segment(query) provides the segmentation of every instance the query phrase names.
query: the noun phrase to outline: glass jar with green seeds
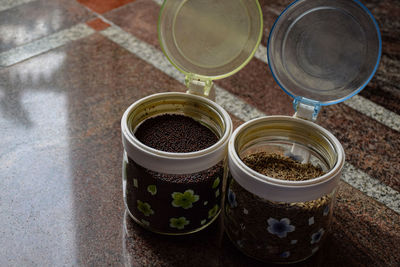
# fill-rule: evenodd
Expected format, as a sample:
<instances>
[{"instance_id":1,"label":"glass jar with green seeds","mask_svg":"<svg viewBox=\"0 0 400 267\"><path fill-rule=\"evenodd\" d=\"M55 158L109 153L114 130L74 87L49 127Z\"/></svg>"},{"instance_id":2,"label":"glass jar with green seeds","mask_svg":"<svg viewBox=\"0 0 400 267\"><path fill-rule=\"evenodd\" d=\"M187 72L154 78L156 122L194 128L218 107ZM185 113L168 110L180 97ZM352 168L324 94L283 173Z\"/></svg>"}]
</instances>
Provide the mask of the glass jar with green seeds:
<instances>
[{"instance_id":1,"label":"glass jar with green seeds","mask_svg":"<svg viewBox=\"0 0 400 267\"><path fill-rule=\"evenodd\" d=\"M297 118L285 116L271 116L253 120L242 125L233 133L229 146L229 173L224 213L225 217L225 229L228 236L241 251L250 256L261 260L280 263L296 262L306 259L317 251L323 242L330 227L336 190L344 162L344 151L338 140L325 129L312 122Z\"/></svg>"},{"instance_id":2,"label":"glass jar with green seeds","mask_svg":"<svg viewBox=\"0 0 400 267\"><path fill-rule=\"evenodd\" d=\"M362 90L372 78L377 69L380 60L382 43L378 26L372 15L364 5L357 0L297 0L287 7L275 22L269 35L267 49L268 65L277 84L292 98L295 111L294 116L268 116L248 121L235 130L228 144L229 179L227 184L225 214L225 229L232 242L245 254L263 261L282 263L292 263L304 260L318 251L329 232L337 188L345 160L344 150L339 141L327 130L315 123L322 107L339 103L348 99Z\"/></svg>"}]
</instances>

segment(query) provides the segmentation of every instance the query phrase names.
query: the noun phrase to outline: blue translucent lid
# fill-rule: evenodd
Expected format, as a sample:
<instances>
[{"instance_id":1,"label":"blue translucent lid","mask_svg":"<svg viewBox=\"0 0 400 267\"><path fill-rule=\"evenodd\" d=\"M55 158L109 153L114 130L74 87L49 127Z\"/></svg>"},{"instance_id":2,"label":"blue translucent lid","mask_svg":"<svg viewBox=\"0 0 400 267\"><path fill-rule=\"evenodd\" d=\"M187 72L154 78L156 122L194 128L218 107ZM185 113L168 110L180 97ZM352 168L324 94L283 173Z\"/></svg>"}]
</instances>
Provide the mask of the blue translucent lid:
<instances>
[{"instance_id":1,"label":"blue translucent lid","mask_svg":"<svg viewBox=\"0 0 400 267\"><path fill-rule=\"evenodd\" d=\"M361 91L369 82L378 68L381 54L381 37L377 23L368 9L357 0L297 0L285 9L275 22L270 34L268 42L268 58L269 66L274 78L282 89L297 101L307 101L319 106L334 104L344 101Z\"/></svg>"}]
</instances>

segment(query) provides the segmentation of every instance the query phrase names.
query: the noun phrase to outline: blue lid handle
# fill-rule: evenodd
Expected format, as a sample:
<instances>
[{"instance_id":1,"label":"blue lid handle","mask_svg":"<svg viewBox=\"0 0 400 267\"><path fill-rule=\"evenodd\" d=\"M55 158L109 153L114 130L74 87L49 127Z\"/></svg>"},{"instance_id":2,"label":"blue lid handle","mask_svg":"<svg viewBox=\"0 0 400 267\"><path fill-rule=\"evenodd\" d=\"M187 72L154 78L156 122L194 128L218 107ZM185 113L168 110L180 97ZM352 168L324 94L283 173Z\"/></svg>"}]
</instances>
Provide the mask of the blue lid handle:
<instances>
[{"instance_id":1,"label":"blue lid handle","mask_svg":"<svg viewBox=\"0 0 400 267\"><path fill-rule=\"evenodd\" d=\"M315 122L319 113L321 109L321 103L317 101L305 98L297 95L294 99L293 104L296 113L292 116L299 118ZM290 153L289 151L286 155L296 161L303 163L308 163L310 159L310 152L302 147L295 143L292 146Z\"/></svg>"},{"instance_id":2,"label":"blue lid handle","mask_svg":"<svg viewBox=\"0 0 400 267\"><path fill-rule=\"evenodd\" d=\"M318 101L299 96L294 97L293 105L295 112L294 117L298 117L304 119L312 121L316 121L318 115L321 109L321 103Z\"/></svg>"}]
</instances>

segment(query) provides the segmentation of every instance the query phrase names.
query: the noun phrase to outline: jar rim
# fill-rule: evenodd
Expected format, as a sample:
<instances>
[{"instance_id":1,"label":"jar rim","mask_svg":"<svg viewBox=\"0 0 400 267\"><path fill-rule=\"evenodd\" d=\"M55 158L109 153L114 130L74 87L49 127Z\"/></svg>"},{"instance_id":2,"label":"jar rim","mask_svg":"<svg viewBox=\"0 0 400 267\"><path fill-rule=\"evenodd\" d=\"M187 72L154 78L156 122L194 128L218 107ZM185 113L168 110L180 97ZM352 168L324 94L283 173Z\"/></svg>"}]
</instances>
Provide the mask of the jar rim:
<instances>
[{"instance_id":1,"label":"jar rim","mask_svg":"<svg viewBox=\"0 0 400 267\"><path fill-rule=\"evenodd\" d=\"M200 166L210 165L207 167L211 167L216 164L205 163L203 164L197 163L198 168L194 166L191 170L188 165L180 167L176 164L183 165L189 161L192 163L197 160L203 160L208 157L217 158L221 160L225 157L225 151L224 147L227 143L232 132L232 122L227 112L218 104L204 97L186 93L176 92L164 92L150 95L138 100L129 106L124 113L121 120L121 129L124 148L127 150L128 154L134 150L135 155L141 154L142 156L146 155L150 159L168 161L176 167L162 168L165 173L179 174L196 172L193 170L200 169L201 170L208 169ZM137 108L153 100L159 100L164 99L167 97L175 97L183 99L186 98L207 105L212 110L216 112L221 119L224 125L222 135L216 143L202 150L191 152L168 152L155 149L144 144L138 140L131 130L129 123L129 119L132 112ZM160 171L150 167L151 164L147 164L142 161L142 165L146 165L148 166L142 166L155 171ZM208 158L207 162L211 160Z\"/></svg>"},{"instance_id":2,"label":"jar rim","mask_svg":"<svg viewBox=\"0 0 400 267\"><path fill-rule=\"evenodd\" d=\"M307 191L320 190L323 192L329 192L336 187L340 178L341 171L344 165L345 159L344 149L336 137L326 129L315 123L302 119L289 116L277 115L258 118L247 122L243 124L234 131L232 135L228 146L229 156L229 165L233 178L242 186L249 191L257 195L263 195L267 197L268 194L274 194L272 189L290 192L303 191L301 195L294 193L293 199L302 199L305 201L306 198L316 199L312 197L305 197L304 195ZM266 123L279 120L293 122L299 122L317 131L325 137L326 137L336 150L337 158L336 162L330 170L323 175L318 177L302 181L282 180L264 175L248 167L240 158L236 147L236 143L238 135L250 127L258 123ZM271 190L264 190L260 187L267 187ZM276 200L281 199L278 195Z\"/></svg>"}]
</instances>

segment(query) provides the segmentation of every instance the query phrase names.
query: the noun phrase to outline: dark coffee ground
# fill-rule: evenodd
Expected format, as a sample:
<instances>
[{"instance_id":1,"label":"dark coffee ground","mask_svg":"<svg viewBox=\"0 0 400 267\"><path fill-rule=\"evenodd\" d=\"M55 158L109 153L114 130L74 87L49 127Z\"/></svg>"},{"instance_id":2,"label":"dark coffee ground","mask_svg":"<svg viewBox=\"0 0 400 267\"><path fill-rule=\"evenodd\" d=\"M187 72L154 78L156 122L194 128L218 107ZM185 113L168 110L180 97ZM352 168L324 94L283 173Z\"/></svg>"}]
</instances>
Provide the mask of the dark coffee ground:
<instances>
[{"instance_id":1,"label":"dark coffee ground","mask_svg":"<svg viewBox=\"0 0 400 267\"><path fill-rule=\"evenodd\" d=\"M172 114L166 114L148 119L141 124L136 131L135 135L138 139L140 141L146 145L161 151L182 153L198 151L210 147L218 141L218 137L208 128L195 120L187 116Z\"/></svg>"},{"instance_id":2,"label":"dark coffee ground","mask_svg":"<svg viewBox=\"0 0 400 267\"><path fill-rule=\"evenodd\" d=\"M297 181L306 180L318 177L323 175L324 173L320 167L315 166L310 163L303 164L288 157L273 153L261 152L256 153L248 155L242 159L245 164L252 169L264 175L275 178L284 180L288 180Z\"/></svg>"}]
</instances>

